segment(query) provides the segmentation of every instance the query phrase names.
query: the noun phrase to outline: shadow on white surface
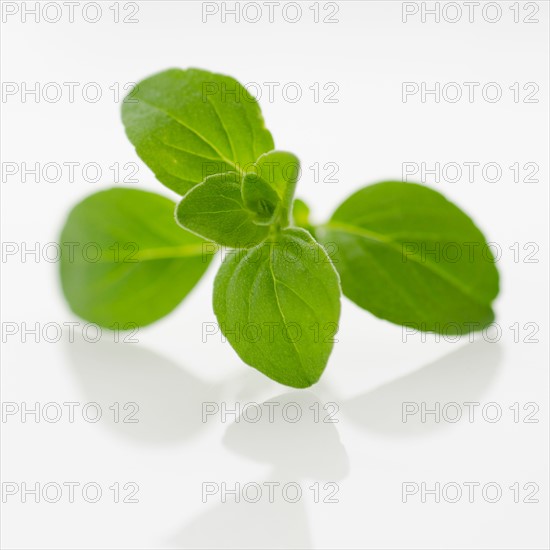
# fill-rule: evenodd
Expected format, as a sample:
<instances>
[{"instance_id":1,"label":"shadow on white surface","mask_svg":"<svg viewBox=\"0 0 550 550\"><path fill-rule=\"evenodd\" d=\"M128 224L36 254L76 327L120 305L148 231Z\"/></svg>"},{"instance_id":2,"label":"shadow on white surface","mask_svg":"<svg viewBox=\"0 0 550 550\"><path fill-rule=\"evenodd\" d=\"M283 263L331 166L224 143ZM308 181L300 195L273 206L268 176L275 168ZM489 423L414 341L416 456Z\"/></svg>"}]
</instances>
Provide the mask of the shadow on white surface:
<instances>
[{"instance_id":1,"label":"shadow on white surface","mask_svg":"<svg viewBox=\"0 0 550 550\"><path fill-rule=\"evenodd\" d=\"M272 468L264 482L280 482L279 489L274 489L274 502L269 502L266 486L261 500L255 503L242 501L236 504L231 496L226 503L216 505L185 526L172 540L178 548L230 548L234 549L263 548L312 548L311 530L305 504L313 501L313 493L309 488L314 480L318 482L338 481L348 475L349 469L348 456L339 436L335 423L323 422L325 416L321 414L316 418L312 406L321 401L311 391L294 391L271 398L263 403L276 403L272 422L266 413L267 407L262 404L263 414L258 422L251 422L241 419L228 427L222 443L231 451ZM280 488L289 482L299 483L303 495L295 504L286 500L281 496ZM298 407L302 414L300 420L293 423L283 419L281 412L287 404L291 404L287 410L297 411Z\"/></svg>"},{"instance_id":2,"label":"shadow on white surface","mask_svg":"<svg viewBox=\"0 0 550 550\"><path fill-rule=\"evenodd\" d=\"M108 407L115 403L120 403L120 421L101 424L134 441L147 444L159 444L183 441L205 427L201 419L202 401L216 401L222 386L205 383L169 360L139 345L108 342L87 343L77 338L72 344L67 341L66 347L71 361L72 372L77 379L87 400L100 403L102 407ZM135 405L122 409L128 403L136 403L140 410L133 416ZM127 419L139 418L137 423L123 422Z\"/></svg>"},{"instance_id":3,"label":"shadow on white surface","mask_svg":"<svg viewBox=\"0 0 550 550\"><path fill-rule=\"evenodd\" d=\"M254 549L309 549L313 547L310 527L305 505L303 499L295 504L276 501L272 503L262 500L256 503L239 502L239 503L229 502L217 505L191 522L172 538L171 544L172 548L191 549L233 549L237 550Z\"/></svg>"},{"instance_id":4,"label":"shadow on white surface","mask_svg":"<svg viewBox=\"0 0 550 550\"><path fill-rule=\"evenodd\" d=\"M331 422L322 408L322 402L312 391L291 391L269 399L263 403L274 403L274 421L270 423L266 405L261 405L264 413L258 422L241 421L230 425L227 430L223 442L230 450L247 458L266 465L271 465L276 471L293 479L338 480L346 476L349 470L348 457L337 430L338 423ZM301 410L300 421L292 422L283 419L282 412L288 406L287 416L294 418L294 410ZM321 405L320 412L316 414L317 405Z\"/></svg>"},{"instance_id":5,"label":"shadow on white surface","mask_svg":"<svg viewBox=\"0 0 550 550\"><path fill-rule=\"evenodd\" d=\"M498 373L502 350L499 345L479 341L464 347L410 374L350 400L341 400L327 392L326 398L321 400L311 391L292 391L267 399L260 407L263 412L258 423L241 419L228 426L222 441L231 452L270 469L263 479L242 479L241 485L251 481L263 487L264 494L258 502L235 501L230 495L226 503L205 504L206 510L168 538L167 545L177 548L259 549L264 548L312 548L313 542L308 510L313 500L312 483L338 482L349 474L349 460L338 432L338 423L329 423L321 406L329 400L337 402L342 410L337 419L347 418L365 430L396 436L415 437L450 425L445 422L402 422L402 406L403 402L426 403L429 409L435 403L478 401L491 384ZM230 388L233 395L251 395L264 388L263 379L240 375L219 384L206 383L165 358L136 344L88 343L76 341L67 345L73 372L87 400L101 403L136 402L140 408L139 424L106 423L109 429L143 444L161 444L185 440L205 428L201 415L203 401L221 400ZM289 482L298 483L303 493L298 502L290 502L281 497L280 488ZM280 412L291 403L297 404L302 416L298 422L285 421ZM274 502L268 500L265 482L280 482ZM267 403L273 403L274 421L270 421ZM315 403L321 405L319 416L315 414ZM229 487L240 480L227 479ZM296 407L288 409L291 418Z\"/></svg>"},{"instance_id":6,"label":"shadow on white surface","mask_svg":"<svg viewBox=\"0 0 550 550\"><path fill-rule=\"evenodd\" d=\"M437 429L448 428L454 424L443 420L434 422L434 415L427 415L427 422L421 422L422 403L425 403L425 410L434 409L436 403L440 403L440 411L448 403L458 403L463 408L464 402L477 402L492 383L498 372L502 354L502 347L498 344L481 340L464 345L458 350L412 373L352 399L341 402L344 415L366 430L398 436L416 436ZM405 405L411 414L418 408L418 412L406 416L407 421L403 422L403 409ZM450 407L448 418L456 412ZM459 421L468 422L467 418L463 418Z\"/></svg>"}]
</instances>

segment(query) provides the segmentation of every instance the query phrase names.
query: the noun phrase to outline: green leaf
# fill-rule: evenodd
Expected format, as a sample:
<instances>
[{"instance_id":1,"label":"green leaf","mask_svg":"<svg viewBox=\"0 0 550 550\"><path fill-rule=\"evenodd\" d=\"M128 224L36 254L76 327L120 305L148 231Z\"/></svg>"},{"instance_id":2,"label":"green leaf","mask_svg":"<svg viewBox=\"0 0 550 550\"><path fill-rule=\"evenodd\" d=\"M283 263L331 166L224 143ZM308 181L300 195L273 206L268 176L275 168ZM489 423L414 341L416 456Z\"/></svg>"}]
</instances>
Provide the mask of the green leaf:
<instances>
[{"instance_id":1,"label":"green leaf","mask_svg":"<svg viewBox=\"0 0 550 550\"><path fill-rule=\"evenodd\" d=\"M296 185L300 175L300 164L298 158L293 154L288 152L275 150L261 155L250 169L251 173L259 177L276 191L281 203L280 211L277 215L283 228L289 224L289 217L292 207L292 202Z\"/></svg>"},{"instance_id":2,"label":"green leaf","mask_svg":"<svg viewBox=\"0 0 550 550\"><path fill-rule=\"evenodd\" d=\"M142 160L148 165L163 184L182 195L194 186L202 182L207 176L232 170L240 172L264 153L274 148L273 139L265 124L258 104L242 85L230 77L197 69L170 69L142 80L126 98L122 106L122 119L128 136Z\"/></svg>"},{"instance_id":3,"label":"green leaf","mask_svg":"<svg viewBox=\"0 0 550 550\"><path fill-rule=\"evenodd\" d=\"M311 225L309 217L310 215L310 208L302 199L296 198L293 203L292 218L295 226L301 227L311 232Z\"/></svg>"},{"instance_id":4,"label":"green leaf","mask_svg":"<svg viewBox=\"0 0 550 550\"><path fill-rule=\"evenodd\" d=\"M182 199L176 208L176 219L181 226L207 239L222 245L237 248L246 248L254 246L266 238L269 232L269 227L265 225L257 225L254 221L256 215L243 205L241 194L240 175L234 172L228 172L209 177L202 183L190 190Z\"/></svg>"},{"instance_id":5,"label":"green leaf","mask_svg":"<svg viewBox=\"0 0 550 550\"><path fill-rule=\"evenodd\" d=\"M158 320L173 310L193 288L205 271L211 259L212 249L199 238L183 230L173 222L174 203L166 198L146 191L118 188L94 193L75 206L68 216L60 237L62 256L60 268L63 292L72 310L81 317L104 327L117 328L134 325L143 326Z\"/></svg>"},{"instance_id":6,"label":"green leaf","mask_svg":"<svg viewBox=\"0 0 550 550\"><path fill-rule=\"evenodd\" d=\"M491 323L494 318L491 303L498 293L498 276L493 257L483 235L468 216L438 192L417 184L389 181L363 188L348 198L334 213L329 223L316 229L315 235L325 246L340 274L344 294L357 304L380 318L399 324L412 326L420 330L457 334L479 330Z\"/></svg>"},{"instance_id":7,"label":"green leaf","mask_svg":"<svg viewBox=\"0 0 550 550\"><path fill-rule=\"evenodd\" d=\"M226 258L215 279L213 305L221 330L243 361L280 383L300 388L314 384L322 374L331 352L340 314L340 289L338 275L326 253L307 231L297 228L289 228L281 232L277 241L266 242L254 248Z\"/></svg>"},{"instance_id":8,"label":"green leaf","mask_svg":"<svg viewBox=\"0 0 550 550\"><path fill-rule=\"evenodd\" d=\"M256 223L264 225L273 223L277 214L278 207L281 201L277 193L273 187L259 176L253 173L249 173L244 176L241 190L242 199L245 207L256 214L255 219Z\"/></svg>"}]
</instances>

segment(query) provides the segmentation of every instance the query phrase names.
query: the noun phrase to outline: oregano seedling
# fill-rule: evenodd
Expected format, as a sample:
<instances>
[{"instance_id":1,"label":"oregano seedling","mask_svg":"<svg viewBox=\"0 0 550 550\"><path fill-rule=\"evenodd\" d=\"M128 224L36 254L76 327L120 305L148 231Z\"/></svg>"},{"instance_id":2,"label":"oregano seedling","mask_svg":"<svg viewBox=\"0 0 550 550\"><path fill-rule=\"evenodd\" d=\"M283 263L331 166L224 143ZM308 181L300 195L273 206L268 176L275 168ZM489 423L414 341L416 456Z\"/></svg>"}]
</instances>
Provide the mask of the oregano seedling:
<instances>
[{"instance_id":1,"label":"oregano seedling","mask_svg":"<svg viewBox=\"0 0 550 550\"><path fill-rule=\"evenodd\" d=\"M123 103L122 118L129 140L160 182L182 197L177 204L160 195L135 189L115 188L90 195L72 209L61 233L62 244L95 242L102 254L92 261L63 254L61 264L62 291L74 313L105 328L148 325L170 313L195 286L212 260L212 242L235 250L223 260L214 283L213 306L221 330L243 361L281 384L304 389L318 381L329 359L338 328L341 293L381 319L425 331L464 334L485 328L495 319L491 305L498 292L498 273L483 234L466 214L438 192L418 184L390 180L364 187L344 201L325 224L311 224L308 205L293 196L300 173L299 161L292 153L276 150L256 100L233 78L196 69L170 69L145 79L136 86ZM450 254L429 254L435 250L452 250Z\"/></svg>"}]
</instances>

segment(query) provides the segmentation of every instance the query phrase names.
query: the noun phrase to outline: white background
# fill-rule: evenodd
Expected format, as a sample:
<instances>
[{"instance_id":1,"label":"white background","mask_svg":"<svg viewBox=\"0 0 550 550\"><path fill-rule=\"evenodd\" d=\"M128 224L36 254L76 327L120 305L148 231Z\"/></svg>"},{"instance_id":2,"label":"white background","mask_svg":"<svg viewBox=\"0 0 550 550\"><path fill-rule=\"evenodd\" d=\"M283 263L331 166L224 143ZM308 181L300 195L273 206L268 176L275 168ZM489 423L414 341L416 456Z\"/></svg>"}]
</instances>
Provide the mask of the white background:
<instances>
[{"instance_id":1,"label":"white background","mask_svg":"<svg viewBox=\"0 0 550 550\"><path fill-rule=\"evenodd\" d=\"M2 180L2 241L30 247L56 241L69 209L88 194L113 185L112 163L137 162L139 184L126 184L172 196L138 158L124 134L113 90L169 67L198 67L231 75L243 83L298 82L304 96L294 104L277 92L271 103L264 85L260 105L278 148L295 152L305 167L298 194L311 204L314 218L322 221L351 191L384 178L401 179L402 163L495 162L503 169L499 182L484 181L478 169L475 182L448 183L428 174L425 181L464 208L500 250L501 292L494 306L502 333L499 343L436 341L413 334L404 342L401 328L376 319L344 299L338 343L321 382L306 391L291 391L242 364L229 345L215 336L202 343L201 323L214 321L210 299L215 265L175 313L135 335L139 343L115 344L106 332L97 345L64 336L58 343L2 335L2 399L3 403L98 402L104 414L97 424L84 421L79 407L73 424L65 413L57 424L18 415L2 418L2 482L100 484L104 495L95 505L84 501L78 488L72 504L65 493L59 503L23 501L18 493L2 504L2 547L7 548L400 548L540 549L548 545L548 2L536 2L538 23L515 23L511 2L501 2L501 20L489 24L478 7L471 24L465 10L458 23L422 21L419 13L402 22L402 2L338 2L337 24L313 22L312 2L301 2L302 16L294 24L286 22L279 7L271 24L265 4L260 23L222 21L220 12L203 23L201 2L138 2L137 23L114 23L113 2L101 2L102 16L97 23L86 23L78 6L71 24L66 10L56 24L15 14L2 23L2 81L19 85L79 82L73 103L66 94L54 103L17 93L2 98L2 162L79 162L74 183L66 174L54 184L15 174ZM28 325L77 321L65 304L58 284L58 264L19 255L2 258L2 321ZM283 421L252 423L201 419L202 402L235 404L298 401L305 416L296 424ZM276 491L275 502L221 503L219 494L202 503L202 483L234 483L299 482L304 492L299 503L287 503ZM401 420L402 402L449 403L480 402L473 422ZM402 102L402 82L480 82L473 102L421 101L419 94ZM481 483L470 504L466 490L457 504L415 494L402 503L402 483ZM138 424L114 423L110 405L133 401L139 403ZM338 423L314 423L310 404L336 402ZM110 485L136 482L139 503L114 503ZM338 183L315 182L309 165L336 161ZM337 503L315 503L310 485L338 483ZM314 102L310 85L338 84L337 103ZM537 182L515 182L509 165L538 164ZM524 483L538 484L537 503L515 503L510 486L517 482L525 499ZM83 163L99 162L103 175L96 184L79 177ZM516 262L511 248L517 242L524 261L526 243L537 243L536 263ZM500 101L488 103L479 92L486 82L497 82L504 92ZM89 82L99 83L104 95L96 104L83 100L81 89ZM503 490L500 502L490 503L481 496L481 485L496 482ZM502 408L502 420L488 423L480 411L490 401ZM523 83L536 82L538 103L524 103ZM526 343L525 323L537 323L536 343ZM537 404L536 423L524 423L528 402ZM521 100L516 103L509 87L520 82ZM520 323L519 342L514 342L513 323ZM127 3L120 3L121 18L131 13ZM520 423L508 407L519 403ZM533 10L520 4L521 21ZM321 19L333 10L321 3Z\"/></svg>"}]
</instances>

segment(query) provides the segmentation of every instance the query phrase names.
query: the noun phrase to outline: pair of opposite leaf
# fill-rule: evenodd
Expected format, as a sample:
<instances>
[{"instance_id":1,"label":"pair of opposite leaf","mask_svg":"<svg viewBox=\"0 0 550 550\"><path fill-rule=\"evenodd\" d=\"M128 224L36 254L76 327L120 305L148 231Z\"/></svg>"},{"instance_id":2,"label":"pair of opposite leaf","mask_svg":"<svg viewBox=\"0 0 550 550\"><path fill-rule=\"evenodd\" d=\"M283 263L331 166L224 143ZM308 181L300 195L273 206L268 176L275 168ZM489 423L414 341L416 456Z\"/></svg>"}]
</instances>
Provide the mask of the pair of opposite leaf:
<instances>
[{"instance_id":1,"label":"pair of opposite leaf","mask_svg":"<svg viewBox=\"0 0 550 550\"><path fill-rule=\"evenodd\" d=\"M359 306L388 321L428 331L461 334L486 327L495 318L490 305L498 292L498 273L483 235L466 214L434 190L416 184L391 181L364 187L343 202L325 225L311 225L306 204L293 198L299 175L298 159L290 153L275 150L271 133L266 129L258 104L235 79L206 71L170 69L141 81L123 104L122 118L129 138L142 160L151 168L160 182L183 197L178 205L157 194L133 189L115 188L93 194L75 206L62 229L61 243L94 244L101 254L92 260L84 252L62 256L61 277L64 293L74 313L101 326L119 329L150 324L171 312L193 288L210 264L214 247L204 239L237 250L226 257L215 279L213 305L221 329L242 360L278 382L295 387L306 387L316 382L326 366L338 327L341 291ZM440 252L452 246L452 258Z\"/></svg>"}]
</instances>

